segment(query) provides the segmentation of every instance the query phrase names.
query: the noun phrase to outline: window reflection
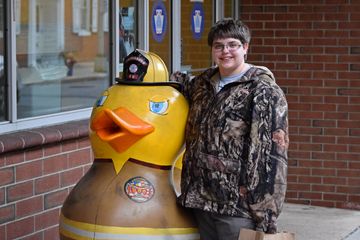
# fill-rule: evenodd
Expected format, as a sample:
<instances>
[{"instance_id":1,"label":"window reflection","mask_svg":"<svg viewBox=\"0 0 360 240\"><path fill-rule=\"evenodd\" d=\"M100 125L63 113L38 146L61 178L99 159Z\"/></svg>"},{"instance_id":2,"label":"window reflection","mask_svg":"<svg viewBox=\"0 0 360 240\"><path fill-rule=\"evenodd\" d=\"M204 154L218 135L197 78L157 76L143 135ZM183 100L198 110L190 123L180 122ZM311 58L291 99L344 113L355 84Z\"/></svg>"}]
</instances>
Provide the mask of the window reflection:
<instances>
[{"instance_id":1,"label":"window reflection","mask_svg":"<svg viewBox=\"0 0 360 240\"><path fill-rule=\"evenodd\" d=\"M4 4L3 1L0 1L0 121L2 121L6 120L6 115L7 115L6 111L7 101L7 94L5 86L6 86L5 70L4 65L4 54L5 56L4 49L4 7L3 9Z\"/></svg>"},{"instance_id":2,"label":"window reflection","mask_svg":"<svg viewBox=\"0 0 360 240\"><path fill-rule=\"evenodd\" d=\"M108 20L108 1L72 0L40 0L34 1L22 0L16 10L21 18L18 23L19 30L16 36L16 54L18 69L19 100L17 105L18 119L91 107L99 94L109 85L108 68L109 43Z\"/></svg>"},{"instance_id":3,"label":"window reflection","mask_svg":"<svg viewBox=\"0 0 360 240\"><path fill-rule=\"evenodd\" d=\"M119 25L119 33L120 55L120 62L123 62L124 57L126 56L133 51L134 51L135 47L135 19L134 10L135 10L134 6L127 6L129 7L124 7L120 8Z\"/></svg>"},{"instance_id":4,"label":"window reflection","mask_svg":"<svg viewBox=\"0 0 360 240\"><path fill-rule=\"evenodd\" d=\"M117 31L118 37L118 57L119 61L118 70L120 75L123 70L123 61L125 57L135 49L137 48L137 16L136 12L137 8L137 2L139 1L133 0L118 0L118 23L117 28L118 26L118 33Z\"/></svg>"}]
</instances>

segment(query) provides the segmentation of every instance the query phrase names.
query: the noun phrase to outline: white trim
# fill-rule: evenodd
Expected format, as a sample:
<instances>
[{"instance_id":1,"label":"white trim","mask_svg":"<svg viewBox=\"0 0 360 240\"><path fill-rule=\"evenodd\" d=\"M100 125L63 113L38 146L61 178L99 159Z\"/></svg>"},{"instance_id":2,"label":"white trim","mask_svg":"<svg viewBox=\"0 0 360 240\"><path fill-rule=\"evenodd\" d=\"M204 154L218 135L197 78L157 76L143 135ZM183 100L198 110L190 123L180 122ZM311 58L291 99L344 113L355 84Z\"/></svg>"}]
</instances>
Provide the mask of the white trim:
<instances>
[{"instance_id":1,"label":"white trim","mask_svg":"<svg viewBox=\"0 0 360 240\"><path fill-rule=\"evenodd\" d=\"M8 100L9 105L9 120L13 120L17 119L17 108L16 104L17 100L17 74L16 67L17 69L16 52L16 13L15 15L16 7L11 0L10 7L10 22L8 23L9 29L8 49L10 49L10 51L8 51L7 61L13 64L8 64L8 65L7 69L9 73L8 76L10 80L10 84L10 88Z\"/></svg>"},{"instance_id":2,"label":"white trim","mask_svg":"<svg viewBox=\"0 0 360 240\"><path fill-rule=\"evenodd\" d=\"M15 3L15 12L16 28L16 33L18 36L21 32L21 13L20 15L21 11L21 0L16 0Z\"/></svg>"},{"instance_id":3,"label":"white trim","mask_svg":"<svg viewBox=\"0 0 360 240\"><path fill-rule=\"evenodd\" d=\"M139 1L139 16L138 23L139 29L138 33L139 35L138 39L142 39L144 41L140 41L139 44L139 48L145 51L149 51L149 35L150 37L149 28L149 10L150 12L149 5L149 0L145 0L143 1Z\"/></svg>"},{"instance_id":4,"label":"white trim","mask_svg":"<svg viewBox=\"0 0 360 240\"><path fill-rule=\"evenodd\" d=\"M99 11L101 14L102 9L101 8L101 4L102 4L101 2L99 7L98 2L97 0L92 0L92 7L91 12L92 10L91 23L91 31L93 32L97 32L98 30L98 23Z\"/></svg>"},{"instance_id":5,"label":"white trim","mask_svg":"<svg viewBox=\"0 0 360 240\"><path fill-rule=\"evenodd\" d=\"M32 118L22 119L15 122L10 123L8 122L4 122L0 123L0 134L16 131L28 129L32 128L43 127L47 125L52 125L59 124L72 121L89 119L91 114L92 108L87 108L85 109L76 110L63 113L59 113L51 115L46 115Z\"/></svg>"},{"instance_id":6,"label":"white trim","mask_svg":"<svg viewBox=\"0 0 360 240\"><path fill-rule=\"evenodd\" d=\"M72 3L72 17L73 15L72 21L73 19L72 24L73 28L72 29L74 33L78 33L80 30L80 6L79 8L80 2L82 0L73 0Z\"/></svg>"},{"instance_id":7,"label":"white trim","mask_svg":"<svg viewBox=\"0 0 360 240\"><path fill-rule=\"evenodd\" d=\"M29 67L34 66L36 66L36 0L30 0L29 3L29 16L28 35L28 65ZM16 50L13 51L16 52Z\"/></svg>"},{"instance_id":8,"label":"white trim","mask_svg":"<svg viewBox=\"0 0 360 240\"><path fill-rule=\"evenodd\" d=\"M109 17L109 0L103 0L103 6L104 10L103 19L103 30L104 32L108 32L109 30L109 19L108 21Z\"/></svg>"},{"instance_id":9,"label":"white trim","mask_svg":"<svg viewBox=\"0 0 360 240\"><path fill-rule=\"evenodd\" d=\"M215 0L215 22L216 22L224 17L224 0Z\"/></svg>"},{"instance_id":10,"label":"white trim","mask_svg":"<svg viewBox=\"0 0 360 240\"><path fill-rule=\"evenodd\" d=\"M173 1L172 12L173 19L172 24L172 67L171 72L180 71L181 69L181 53L182 49L181 36L181 11L178 10L181 9L181 1Z\"/></svg>"},{"instance_id":11,"label":"white trim","mask_svg":"<svg viewBox=\"0 0 360 240\"><path fill-rule=\"evenodd\" d=\"M115 54L115 64L114 64L112 65L116 67L115 72L116 70L115 75L118 79L119 75L119 74L122 69L122 64L120 64L120 53L119 55L120 50L119 41L120 38L118 30L120 28L119 24L120 16L120 8L119 1L115 1L115 10L113 10L113 12L115 11L115 17L114 19L115 23L113 29L113 33L115 41L113 41L117 44L114 44Z\"/></svg>"},{"instance_id":12,"label":"white trim","mask_svg":"<svg viewBox=\"0 0 360 240\"><path fill-rule=\"evenodd\" d=\"M73 31L74 33L78 33L79 36L87 36L91 35L90 22L90 11L91 9L90 0L73 0L73 10L72 8L73 14ZM84 14L82 11L83 8L85 8L86 13L85 19L85 23L81 22L83 21L82 15ZM84 27L82 26L85 25Z\"/></svg>"},{"instance_id":13,"label":"white trim","mask_svg":"<svg viewBox=\"0 0 360 240\"><path fill-rule=\"evenodd\" d=\"M59 27L58 31L59 45L60 51L63 51L65 48L65 9L64 0L60 0L58 3L58 21Z\"/></svg>"},{"instance_id":14,"label":"white trim","mask_svg":"<svg viewBox=\"0 0 360 240\"><path fill-rule=\"evenodd\" d=\"M65 232L71 233L71 235L76 236L80 239L92 239L92 238L100 240L122 239L133 240L194 240L199 239L199 233L174 234L147 234L147 235L139 233L140 234L125 233L121 233L99 232L77 228L77 227L70 224L60 221L59 226L61 234L62 232L66 236ZM156 228L150 228L150 230L156 230Z\"/></svg>"},{"instance_id":15,"label":"white trim","mask_svg":"<svg viewBox=\"0 0 360 240\"><path fill-rule=\"evenodd\" d=\"M239 19L240 15L240 11L239 10L240 6L240 2L236 0L233 0L233 9L234 19Z\"/></svg>"}]
</instances>

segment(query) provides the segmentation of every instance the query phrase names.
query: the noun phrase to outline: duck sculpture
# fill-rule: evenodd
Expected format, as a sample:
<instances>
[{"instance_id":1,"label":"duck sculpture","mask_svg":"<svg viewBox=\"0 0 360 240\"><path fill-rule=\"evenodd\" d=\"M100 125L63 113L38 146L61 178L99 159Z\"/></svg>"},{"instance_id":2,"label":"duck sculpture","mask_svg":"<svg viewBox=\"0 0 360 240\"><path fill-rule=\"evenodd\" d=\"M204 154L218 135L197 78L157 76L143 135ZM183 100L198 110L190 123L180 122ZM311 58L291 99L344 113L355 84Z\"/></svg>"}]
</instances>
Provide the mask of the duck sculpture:
<instances>
[{"instance_id":1,"label":"duck sculpture","mask_svg":"<svg viewBox=\"0 0 360 240\"><path fill-rule=\"evenodd\" d=\"M176 204L176 193L179 186L184 140L184 130L189 106L181 92L181 85L168 80L169 76L165 64L158 55L137 49L125 58L124 65L123 77L118 79L116 84L104 91L95 104L90 119L90 130L89 135L94 157L93 165L74 187L66 199L61 209L59 229L61 239L127 239L131 240L154 239L178 239L184 240L199 239L197 227L191 213L187 210Z\"/></svg>"}]
</instances>

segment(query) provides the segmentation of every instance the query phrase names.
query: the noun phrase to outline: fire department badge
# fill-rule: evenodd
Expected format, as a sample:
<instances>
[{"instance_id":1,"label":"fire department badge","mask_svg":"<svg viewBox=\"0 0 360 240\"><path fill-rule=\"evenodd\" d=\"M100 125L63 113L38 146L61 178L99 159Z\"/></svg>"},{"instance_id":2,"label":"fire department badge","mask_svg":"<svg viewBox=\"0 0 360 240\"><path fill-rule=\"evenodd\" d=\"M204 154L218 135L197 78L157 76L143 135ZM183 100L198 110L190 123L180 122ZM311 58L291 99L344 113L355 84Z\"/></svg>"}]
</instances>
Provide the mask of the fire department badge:
<instances>
[{"instance_id":1,"label":"fire department badge","mask_svg":"<svg viewBox=\"0 0 360 240\"><path fill-rule=\"evenodd\" d=\"M151 182L146 179L142 177L138 176L130 179L125 183L124 188L126 194L132 201L140 203L148 201L152 198L155 192L155 189Z\"/></svg>"}]
</instances>

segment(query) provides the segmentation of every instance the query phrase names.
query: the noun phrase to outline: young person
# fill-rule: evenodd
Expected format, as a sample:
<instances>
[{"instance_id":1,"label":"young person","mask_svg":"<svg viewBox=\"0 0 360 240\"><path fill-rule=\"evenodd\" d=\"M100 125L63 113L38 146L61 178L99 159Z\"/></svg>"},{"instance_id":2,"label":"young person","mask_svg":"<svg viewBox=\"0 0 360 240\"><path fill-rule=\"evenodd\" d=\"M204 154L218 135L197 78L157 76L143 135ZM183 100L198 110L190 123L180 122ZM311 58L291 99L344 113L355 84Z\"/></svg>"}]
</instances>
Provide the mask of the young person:
<instances>
[{"instance_id":1,"label":"young person","mask_svg":"<svg viewBox=\"0 0 360 240\"><path fill-rule=\"evenodd\" d=\"M268 233L273 233L277 232L276 221L281 211L285 197L287 180L288 120L287 101L281 88L276 84L274 76L270 70L265 67L252 65L245 62L251 37L249 28L240 20L222 19L212 26L208 34L208 44L211 48L212 58L216 65L206 70L198 76L192 78L185 74L178 72L172 74L170 79L183 83L184 87L184 94L187 98L190 106L186 129L186 150L183 161L181 185L181 194L178 198L178 203L187 208L192 208L199 226L201 239L208 240L238 240L240 228L247 228L259 230Z\"/></svg>"}]
</instances>

